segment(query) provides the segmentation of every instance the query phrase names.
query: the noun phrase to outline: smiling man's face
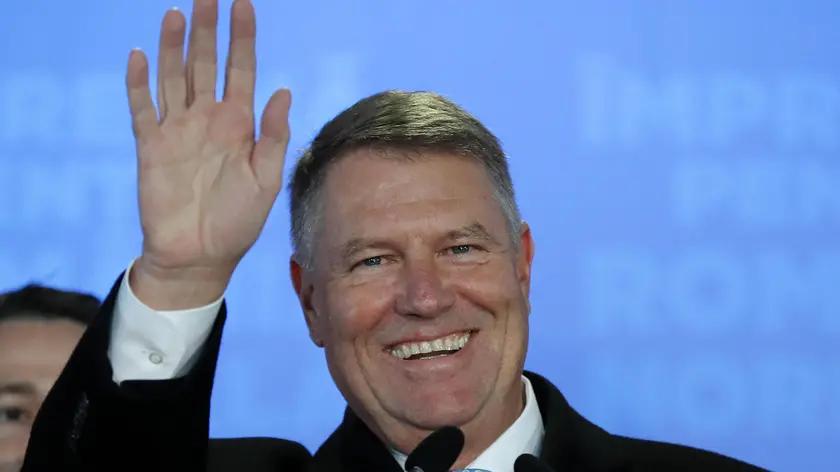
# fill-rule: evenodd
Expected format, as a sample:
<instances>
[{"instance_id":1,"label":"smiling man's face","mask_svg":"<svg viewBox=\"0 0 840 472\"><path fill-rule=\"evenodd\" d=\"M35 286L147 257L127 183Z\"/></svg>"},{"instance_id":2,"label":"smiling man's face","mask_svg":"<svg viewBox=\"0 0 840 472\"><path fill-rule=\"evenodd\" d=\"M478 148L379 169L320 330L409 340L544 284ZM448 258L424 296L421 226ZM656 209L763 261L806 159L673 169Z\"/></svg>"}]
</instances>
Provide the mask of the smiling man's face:
<instances>
[{"instance_id":1,"label":"smiling man's face","mask_svg":"<svg viewBox=\"0 0 840 472\"><path fill-rule=\"evenodd\" d=\"M533 243L527 224L515 242L486 171L474 158L429 154L410 159L387 158L363 149L342 158L330 168L321 197L321 229L315 245L315 265L309 272L293 263L292 274L314 341L325 348L330 373L352 408L386 441L406 453L431 431L446 425L460 426L469 437L508 426L520 414L522 403L522 372L528 339L529 290Z\"/></svg>"}]
</instances>

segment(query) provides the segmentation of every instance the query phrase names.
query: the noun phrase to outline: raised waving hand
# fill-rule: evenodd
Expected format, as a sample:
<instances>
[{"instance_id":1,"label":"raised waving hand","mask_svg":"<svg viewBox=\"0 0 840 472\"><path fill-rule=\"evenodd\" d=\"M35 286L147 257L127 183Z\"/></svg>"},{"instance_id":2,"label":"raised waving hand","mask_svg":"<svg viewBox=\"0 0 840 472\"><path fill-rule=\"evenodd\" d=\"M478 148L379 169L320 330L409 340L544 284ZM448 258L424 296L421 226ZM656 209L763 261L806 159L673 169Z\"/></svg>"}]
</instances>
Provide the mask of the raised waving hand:
<instances>
[{"instance_id":1,"label":"raised waving hand","mask_svg":"<svg viewBox=\"0 0 840 472\"><path fill-rule=\"evenodd\" d=\"M259 139L255 139L254 96L256 72L255 40L256 26L254 8L248 0L236 0L232 5L229 52L224 71L225 77L223 99L216 100L218 0L195 0L185 58L186 19L180 11L172 9L165 14L161 27L157 77L157 109L150 92L148 58L137 49L130 54L126 81L137 152L140 217L144 238L142 255L131 273L133 287L139 298L156 309L176 309L206 303L221 295L236 265L257 239L281 188L285 156L289 139L288 115L291 97L287 89L274 92L262 114Z\"/></svg>"}]
</instances>

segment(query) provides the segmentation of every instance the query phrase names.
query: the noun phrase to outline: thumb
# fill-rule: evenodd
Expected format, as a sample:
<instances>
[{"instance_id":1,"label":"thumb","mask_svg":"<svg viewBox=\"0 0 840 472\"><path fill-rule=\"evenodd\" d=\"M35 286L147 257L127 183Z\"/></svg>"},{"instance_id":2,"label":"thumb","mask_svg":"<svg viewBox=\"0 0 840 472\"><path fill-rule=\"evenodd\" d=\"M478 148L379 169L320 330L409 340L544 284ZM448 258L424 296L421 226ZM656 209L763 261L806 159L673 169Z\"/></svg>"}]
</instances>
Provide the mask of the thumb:
<instances>
[{"instance_id":1,"label":"thumb","mask_svg":"<svg viewBox=\"0 0 840 472\"><path fill-rule=\"evenodd\" d=\"M290 137L289 116L291 101L291 95L289 89L280 89L271 96L261 118L260 135L252 154L251 162L257 181L261 188L277 193L282 187L282 183L285 157Z\"/></svg>"}]
</instances>

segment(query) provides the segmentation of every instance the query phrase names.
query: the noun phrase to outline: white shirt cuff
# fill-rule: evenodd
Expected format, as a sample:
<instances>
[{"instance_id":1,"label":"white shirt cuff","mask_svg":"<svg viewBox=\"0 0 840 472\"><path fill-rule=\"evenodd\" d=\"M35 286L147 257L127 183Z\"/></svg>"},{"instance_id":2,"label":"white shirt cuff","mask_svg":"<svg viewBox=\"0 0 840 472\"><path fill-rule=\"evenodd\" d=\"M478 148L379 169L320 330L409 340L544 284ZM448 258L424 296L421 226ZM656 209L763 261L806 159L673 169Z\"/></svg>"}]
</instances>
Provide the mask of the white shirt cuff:
<instances>
[{"instance_id":1,"label":"white shirt cuff","mask_svg":"<svg viewBox=\"0 0 840 472\"><path fill-rule=\"evenodd\" d=\"M119 288L115 305L108 354L112 368L114 382L119 383L129 380L160 380L176 378L187 374L198 358L202 348L209 336L223 301L223 297L208 305L194 309L171 311L156 311L141 302L133 293L129 283L129 275L134 262L132 262L125 274Z\"/></svg>"}]
</instances>

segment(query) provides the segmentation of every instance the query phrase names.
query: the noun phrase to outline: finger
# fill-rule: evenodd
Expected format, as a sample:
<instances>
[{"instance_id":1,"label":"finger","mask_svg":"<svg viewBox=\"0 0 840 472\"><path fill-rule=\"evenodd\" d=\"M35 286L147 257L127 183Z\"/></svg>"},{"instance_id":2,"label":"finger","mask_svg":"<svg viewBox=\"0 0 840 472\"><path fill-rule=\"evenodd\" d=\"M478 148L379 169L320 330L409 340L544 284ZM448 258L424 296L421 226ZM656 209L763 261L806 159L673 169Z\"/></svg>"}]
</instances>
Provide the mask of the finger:
<instances>
[{"instance_id":1,"label":"finger","mask_svg":"<svg viewBox=\"0 0 840 472\"><path fill-rule=\"evenodd\" d=\"M225 74L224 100L235 101L253 109L256 69L256 55L255 51L256 33L256 22L253 6L249 0L236 0L233 4L231 13L230 42Z\"/></svg>"},{"instance_id":2,"label":"finger","mask_svg":"<svg viewBox=\"0 0 840 472\"><path fill-rule=\"evenodd\" d=\"M270 99L263 113L261 121L261 135L254 148L252 156L252 165L258 182L261 188L275 193L279 191L282 186L282 180L286 153L290 137L289 118L289 113L291 101L291 93L284 88L274 93Z\"/></svg>"},{"instance_id":3,"label":"finger","mask_svg":"<svg viewBox=\"0 0 840 472\"><path fill-rule=\"evenodd\" d=\"M184 43L186 27L186 21L183 14L178 9L171 9L164 16L161 29L158 60L157 85L158 104L160 111L160 121L164 121L168 114L182 112L186 106L186 83L184 75Z\"/></svg>"},{"instance_id":4,"label":"finger","mask_svg":"<svg viewBox=\"0 0 840 472\"><path fill-rule=\"evenodd\" d=\"M148 61L144 53L139 50L133 50L130 55L127 68L126 81L129 105L131 115L134 134L138 140L146 139L157 131L157 112L153 103L149 86L149 72Z\"/></svg>"},{"instance_id":5,"label":"finger","mask_svg":"<svg viewBox=\"0 0 840 472\"><path fill-rule=\"evenodd\" d=\"M187 58L187 105L199 102L215 101L215 89L217 78L217 40L216 33L218 17L218 9L217 0L194 0Z\"/></svg>"}]
</instances>

